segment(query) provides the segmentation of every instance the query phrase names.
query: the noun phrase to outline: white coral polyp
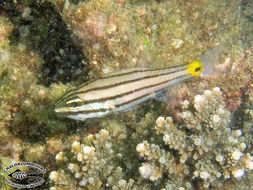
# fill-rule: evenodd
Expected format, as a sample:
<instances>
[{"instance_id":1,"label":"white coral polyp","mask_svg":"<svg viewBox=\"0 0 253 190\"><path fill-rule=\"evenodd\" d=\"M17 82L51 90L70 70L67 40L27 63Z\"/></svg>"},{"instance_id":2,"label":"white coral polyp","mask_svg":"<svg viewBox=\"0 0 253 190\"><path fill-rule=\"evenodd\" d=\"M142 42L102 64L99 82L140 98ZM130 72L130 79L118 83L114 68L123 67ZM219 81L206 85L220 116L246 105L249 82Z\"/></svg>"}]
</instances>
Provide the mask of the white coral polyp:
<instances>
[{"instance_id":1,"label":"white coral polyp","mask_svg":"<svg viewBox=\"0 0 253 190\"><path fill-rule=\"evenodd\" d=\"M156 125L159 127L163 127L165 124L165 118L161 116L159 117L158 117L156 121Z\"/></svg>"},{"instance_id":2,"label":"white coral polyp","mask_svg":"<svg viewBox=\"0 0 253 190\"><path fill-rule=\"evenodd\" d=\"M52 173L51 171L49 176L50 180L55 181L53 182L57 182L59 177L59 175L56 171L52 171Z\"/></svg>"},{"instance_id":3,"label":"white coral polyp","mask_svg":"<svg viewBox=\"0 0 253 190\"><path fill-rule=\"evenodd\" d=\"M221 105L217 111L217 114L220 115L226 114L225 113L225 111L223 107Z\"/></svg>"},{"instance_id":4,"label":"white coral polyp","mask_svg":"<svg viewBox=\"0 0 253 190\"><path fill-rule=\"evenodd\" d=\"M205 179L203 180L207 180L209 178L210 174L206 172L200 172L200 178Z\"/></svg>"},{"instance_id":5,"label":"white coral polyp","mask_svg":"<svg viewBox=\"0 0 253 190\"><path fill-rule=\"evenodd\" d=\"M219 162L223 162L224 158L223 156L219 155L216 156L216 161Z\"/></svg>"},{"instance_id":6,"label":"white coral polyp","mask_svg":"<svg viewBox=\"0 0 253 190\"><path fill-rule=\"evenodd\" d=\"M59 152L55 157L56 160L59 161L63 159L63 152Z\"/></svg>"},{"instance_id":7,"label":"white coral polyp","mask_svg":"<svg viewBox=\"0 0 253 190\"><path fill-rule=\"evenodd\" d=\"M188 107L190 103L188 100L184 100L184 103L183 101L182 105L184 109L188 108Z\"/></svg>"},{"instance_id":8,"label":"white coral polyp","mask_svg":"<svg viewBox=\"0 0 253 190\"><path fill-rule=\"evenodd\" d=\"M234 133L236 136L237 137L241 136L242 134L242 132L239 128L239 130L235 130Z\"/></svg>"},{"instance_id":9,"label":"white coral polyp","mask_svg":"<svg viewBox=\"0 0 253 190\"><path fill-rule=\"evenodd\" d=\"M222 94L221 93L221 91L219 87L215 87L214 89L213 87L213 92L218 95Z\"/></svg>"},{"instance_id":10,"label":"white coral polyp","mask_svg":"<svg viewBox=\"0 0 253 190\"><path fill-rule=\"evenodd\" d=\"M240 151L236 150L232 153L232 158L235 160L239 160L241 158L242 154Z\"/></svg>"},{"instance_id":11,"label":"white coral polyp","mask_svg":"<svg viewBox=\"0 0 253 190\"><path fill-rule=\"evenodd\" d=\"M170 140L170 136L167 134L166 134L163 136L163 140L167 145Z\"/></svg>"},{"instance_id":12,"label":"white coral polyp","mask_svg":"<svg viewBox=\"0 0 253 190\"><path fill-rule=\"evenodd\" d=\"M203 103L205 101L205 97L202 95L196 95L194 99L194 102L197 103Z\"/></svg>"},{"instance_id":13,"label":"white coral polyp","mask_svg":"<svg viewBox=\"0 0 253 190\"><path fill-rule=\"evenodd\" d=\"M246 161L246 165L247 169L252 170L253 168L253 161Z\"/></svg>"},{"instance_id":14,"label":"white coral polyp","mask_svg":"<svg viewBox=\"0 0 253 190\"><path fill-rule=\"evenodd\" d=\"M234 177L240 179L243 175L244 177L245 171L244 169L243 169L236 169L232 171L232 173Z\"/></svg>"},{"instance_id":15,"label":"white coral polyp","mask_svg":"<svg viewBox=\"0 0 253 190\"><path fill-rule=\"evenodd\" d=\"M240 146L240 150L243 151L244 151L247 146L245 143L241 143Z\"/></svg>"},{"instance_id":16,"label":"white coral polyp","mask_svg":"<svg viewBox=\"0 0 253 190\"><path fill-rule=\"evenodd\" d=\"M194 106L196 110L201 110L199 109L203 108L203 105L205 102L206 101L204 96L202 95L196 95L194 99Z\"/></svg>"},{"instance_id":17,"label":"white coral polyp","mask_svg":"<svg viewBox=\"0 0 253 190\"><path fill-rule=\"evenodd\" d=\"M213 115L212 120L215 124L219 124L221 120L220 116L218 115Z\"/></svg>"},{"instance_id":18,"label":"white coral polyp","mask_svg":"<svg viewBox=\"0 0 253 190\"><path fill-rule=\"evenodd\" d=\"M245 157L245 167L250 170L252 170L253 168L253 158L248 152Z\"/></svg>"},{"instance_id":19,"label":"white coral polyp","mask_svg":"<svg viewBox=\"0 0 253 190\"><path fill-rule=\"evenodd\" d=\"M95 148L93 147L88 146L84 146L83 149L83 153L87 155L92 154L95 150Z\"/></svg>"},{"instance_id":20,"label":"white coral polyp","mask_svg":"<svg viewBox=\"0 0 253 190\"><path fill-rule=\"evenodd\" d=\"M144 143L139 143L136 147L137 152L145 152L145 147Z\"/></svg>"},{"instance_id":21,"label":"white coral polyp","mask_svg":"<svg viewBox=\"0 0 253 190\"><path fill-rule=\"evenodd\" d=\"M109 132L107 130L103 129L100 131L101 136L104 137L108 137L109 136Z\"/></svg>"},{"instance_id":22,"label":"white coral polyp","mask_svg":"<svg viewBox=\"0 0 253 190\"><path fill-rule=\"evenodd\" d=\"M149 179L152 174L154 171L153 165L152 167L150 164L145 164L140 167L139 168L139 172L144 179Z\"/></svg>"},{"instance_id":23,"label":"white coral polyp","mask_svg":"<svg viewBox=\"0 0 253 190\"><path fill-rule=\"evenodd\" d=\"M192 113L188 111L185 111L181 113L181 117L184 119L189 119L193 117Z\"/></svg>"},{"instance_id":24,"label":"white coral polyp","mask_svg":"<svg viewBox=\"0 0 253 190\"><path fill-rule=\"evenodd\" d=\"M205 90L204 93L205 96L209 98L212 96L212 91L210 90Z\"/></svg>"},{"instance_id":25,"label":"white coral polyp","mask_svg":"<svg viewBox=\"0 0 253 190\"><path fill-rule=\"evenodd\" d=\"M76 141L75 141L72 143L72 148L73 150L78 152L78 150L79 152L81 147L80 142Z\"/></svg>"},{"instance_id":26,"label":"white coral polyp","mask_svg":"<svg viewBox=\"0 0 253 190\"><path fill-rule=\"evenodd\" d=\"M195 140L194 138L194 143L196 146L200 146L202 143L201 139L200 138L196 138Z\"/></svg>"}]
</instances>

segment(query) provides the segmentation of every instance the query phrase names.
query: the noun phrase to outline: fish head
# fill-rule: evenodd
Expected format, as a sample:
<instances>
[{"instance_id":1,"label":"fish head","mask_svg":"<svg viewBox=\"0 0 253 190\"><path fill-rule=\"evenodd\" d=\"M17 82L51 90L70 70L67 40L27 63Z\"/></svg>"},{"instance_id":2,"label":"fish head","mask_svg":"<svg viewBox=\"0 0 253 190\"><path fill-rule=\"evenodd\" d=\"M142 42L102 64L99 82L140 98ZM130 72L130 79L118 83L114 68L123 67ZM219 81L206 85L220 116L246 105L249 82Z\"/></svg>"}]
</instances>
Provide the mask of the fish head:
<instances>
[{"instance_id":1,"label":"fish head","mask_svg":"<svg viewBox=\"0 0 253 190\"><path fill-rule=\"evenodd\" d=\"M55 106L54 110L58 115L70 118L76 120L80 120L82 121L88 118L101 117L109 113L109 109L105 108L106 104L102 103L96 102L90 104L85 102L81 97L74 95L76 96L65 96L56 103ZM102 107L105 109L99 110Z\"/></svg>"},{"instance_id":2,"label":"fish head","mask_svg":"<svg viewBox=\"0 0 253 190\"><path fill-rule=\"evenodd\" d=\"M68 93L62 97L55 105L54 110L57 114L61 115L65 115L72 112L72 113L76 112L79 106L81 105L82 101L82 99L78 97L80 96L74 95L73 97L73 94Z\"/></svg>"}]
</instances>

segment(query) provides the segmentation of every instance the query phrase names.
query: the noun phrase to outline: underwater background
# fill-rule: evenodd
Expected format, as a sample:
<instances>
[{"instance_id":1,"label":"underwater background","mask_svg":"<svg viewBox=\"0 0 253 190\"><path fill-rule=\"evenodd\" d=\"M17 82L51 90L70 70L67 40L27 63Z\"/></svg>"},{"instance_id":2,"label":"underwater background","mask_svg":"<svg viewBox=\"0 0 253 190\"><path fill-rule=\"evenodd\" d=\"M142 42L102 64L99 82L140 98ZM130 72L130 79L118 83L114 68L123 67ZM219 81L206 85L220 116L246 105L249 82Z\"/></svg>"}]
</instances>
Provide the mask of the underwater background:
<instances>
[{"instance_id":1,"label":"underwater background","mask_svg":"<svg viewBox=\"0 0 253 190\"><path fill-rule=\"evenodd\" d=\"M3 171L7 166L17 162L34 162L46 168L45 182L35 189L87 189L91 190L114 189L145 190L236 189L244 190L253 189L253 56L253 0L74 0L1 0L0 6L0 189L15 189L4 181L6 176ZM58 116L54 111L54 104L63 96L67 90L108 73L128 68L142 67L147 68L157 68L175 66L189 63L200 58L205 53L215 69L215 73L207 77L197 77L169 88L163 101L151 100L131 111L83 121L77 121Z\"/></svg>"}]
</instances>

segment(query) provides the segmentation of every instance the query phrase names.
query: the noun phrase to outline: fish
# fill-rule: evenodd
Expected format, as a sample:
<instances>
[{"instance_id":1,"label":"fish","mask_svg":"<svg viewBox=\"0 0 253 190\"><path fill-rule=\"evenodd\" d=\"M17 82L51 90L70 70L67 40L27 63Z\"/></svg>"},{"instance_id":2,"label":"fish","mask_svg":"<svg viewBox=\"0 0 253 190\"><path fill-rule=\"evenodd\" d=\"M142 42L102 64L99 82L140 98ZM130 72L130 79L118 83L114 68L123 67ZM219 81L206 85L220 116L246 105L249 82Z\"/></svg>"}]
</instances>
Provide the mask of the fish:
<instances>
[{"instance_id":1,"label":"fish","mask_svg":"<svg viewBox=\"0 0 253 190\"><path fill-rule=\"evenodd\" d=\"M88 118L97 118L113 113L125 112L133 109L140 104L154 97L154 95L164 91L166 89L177 84L194 77L198 77L204 70L204 65L199 59L189 64L165 68L133 68L107 74L101 77L87 82L67 92L55 105L54 110L58 115L82 121Z\"/></svg>"}]
</instances>

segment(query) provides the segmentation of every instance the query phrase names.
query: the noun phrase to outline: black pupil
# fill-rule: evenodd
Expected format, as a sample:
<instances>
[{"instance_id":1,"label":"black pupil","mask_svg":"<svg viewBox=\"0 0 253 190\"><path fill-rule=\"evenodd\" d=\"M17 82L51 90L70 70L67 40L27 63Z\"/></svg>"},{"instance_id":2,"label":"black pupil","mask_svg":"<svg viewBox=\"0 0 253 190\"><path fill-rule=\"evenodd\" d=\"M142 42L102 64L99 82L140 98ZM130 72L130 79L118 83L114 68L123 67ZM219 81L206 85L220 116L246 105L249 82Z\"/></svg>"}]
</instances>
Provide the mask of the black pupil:
<instances>
[{"instance_id":1,"label":"black pupil","mask_svg":"<svg viewBox=\"0 0 253 190\"><path fill-rule=\"evenodd\" d=\"M200 71L200 67L199 67L195 69L195 73L196 72Z\"/></svg>"}]
</instances>

